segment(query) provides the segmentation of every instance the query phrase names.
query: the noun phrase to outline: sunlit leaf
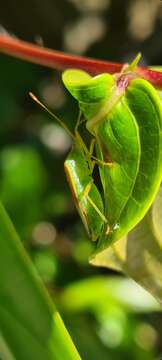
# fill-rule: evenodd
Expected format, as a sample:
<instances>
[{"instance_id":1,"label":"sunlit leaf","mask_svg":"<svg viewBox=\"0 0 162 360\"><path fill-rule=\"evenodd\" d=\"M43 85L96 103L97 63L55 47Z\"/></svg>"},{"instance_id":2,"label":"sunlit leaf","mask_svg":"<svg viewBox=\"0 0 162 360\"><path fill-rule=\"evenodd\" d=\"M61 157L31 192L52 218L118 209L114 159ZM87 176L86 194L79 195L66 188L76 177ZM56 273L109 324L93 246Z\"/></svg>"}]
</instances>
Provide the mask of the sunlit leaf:
<instances>
[{"instance_id":1,"label":"sunlit leaf","mask_svg":"<svg viewBox=\"0 0 162 360\"><path fill-rule=\"evenodd\" d=\"M144 218L126 237L121 239L116 243L106 250L97 255L89 261L94 265L99 266L109 267L117 270L122 271L137 282L147 290L162 304L162 230L161 220L162 208L162 189L161 187L155 201L150 210Z\"/></svg>"},{"instance_id":2,"label":"sunlit leaf","mask_svg":"<svg viewBox=\"0 0 162 360\"><path fill-rule=\"evenodd\" d=\"M84 311L89 309L93 312L102 312L108 311L111 306L115 306L115 304L123 308L132 312L136 312L159 311L160 307L154 298L148 292L143 289L132 280L119 276L111 276L107 277L103 276L97 276L84 279L80 280L66 286L61 295L60 299L60 303L62 307L71 312L77 312Z\"/></svg>"}]
</instances>

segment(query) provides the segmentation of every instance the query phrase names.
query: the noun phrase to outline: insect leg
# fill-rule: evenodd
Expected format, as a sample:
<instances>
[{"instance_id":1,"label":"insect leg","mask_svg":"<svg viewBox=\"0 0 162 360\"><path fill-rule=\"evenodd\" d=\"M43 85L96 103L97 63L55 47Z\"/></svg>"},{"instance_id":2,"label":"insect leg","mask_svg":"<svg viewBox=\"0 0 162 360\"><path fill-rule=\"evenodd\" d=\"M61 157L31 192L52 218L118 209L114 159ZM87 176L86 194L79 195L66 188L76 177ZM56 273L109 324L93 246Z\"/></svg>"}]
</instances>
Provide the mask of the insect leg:
<instances>
[{"instance_id":1,"label":"insect leg","mask_svg":"<svg viewBox=\"0 0 162 360\"><path fill-rule=\"evenodd\" d=\"M87 198L89 202L97 213L101 218L103 222L107 223L108 222L105 216L104 215L96 205L94 201L93 201L89 195L89 193L93 185L93 178L86 186L82 194L81 193L81 198L84 197L86 197Z\"/></svg>"}]
</instances>

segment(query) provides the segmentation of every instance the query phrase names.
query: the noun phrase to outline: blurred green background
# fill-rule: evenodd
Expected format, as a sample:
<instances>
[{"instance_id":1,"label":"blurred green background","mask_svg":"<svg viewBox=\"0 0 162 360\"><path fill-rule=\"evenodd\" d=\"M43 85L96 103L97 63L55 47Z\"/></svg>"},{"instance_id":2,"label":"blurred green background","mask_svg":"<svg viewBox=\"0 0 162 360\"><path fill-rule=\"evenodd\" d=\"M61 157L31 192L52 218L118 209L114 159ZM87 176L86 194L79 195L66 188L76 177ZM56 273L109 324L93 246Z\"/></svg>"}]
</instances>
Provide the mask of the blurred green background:
<instances>
[{"instance_id":1,"label":"blurred green background","mask_svg":"<svg viewBox=\"0 0 162 360\"><path fill-rule=\"evenodd\" d=\"M0 147L0 196L23 242L42 278L49 290L84 360L133 359L162 359L162 315L156 302L134 282L107 270L94 268L88 264L88 257L93 249L74 207L63 169L63 164L71 145L69 137L45 112L34 103L28 94L30 90L39 97L72 128L75 122L77 111L76 103L65 91L61 82L61 73L2 55L0 55ZM140 50L143 55L142 61L144 65L162 65L162 2L158 0L51 0L45 1L1 0L0 23L0 31L7 31L22 39L34 42L56 49L97 58L125 62L131 60Z\"/></svg>"}]
</instances>

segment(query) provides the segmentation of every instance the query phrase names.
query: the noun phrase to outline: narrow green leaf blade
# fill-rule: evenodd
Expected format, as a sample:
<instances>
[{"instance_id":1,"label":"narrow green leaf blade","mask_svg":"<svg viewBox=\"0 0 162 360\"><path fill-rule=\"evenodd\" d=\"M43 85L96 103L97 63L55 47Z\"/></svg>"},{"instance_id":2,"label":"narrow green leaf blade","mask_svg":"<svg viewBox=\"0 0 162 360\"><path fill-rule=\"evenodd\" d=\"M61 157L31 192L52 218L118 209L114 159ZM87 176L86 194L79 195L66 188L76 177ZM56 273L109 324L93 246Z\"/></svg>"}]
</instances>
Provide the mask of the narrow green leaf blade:
<instances>
[{"instance_id":1,"label":"narrow green leaf blade","mask_svg":"<svg viewBox=\"0 0 162 360\"><path fill-rule=\"evenodd\" d=\"M1 203L0 206L0 294L0 329L7 344L16 360L27 360L31 359L48 360L61 360L65 358L68 360L79 360L80 358L66 330L58 313L46 292L20 241L12 224Z\"/></svg>"}]
</instances>

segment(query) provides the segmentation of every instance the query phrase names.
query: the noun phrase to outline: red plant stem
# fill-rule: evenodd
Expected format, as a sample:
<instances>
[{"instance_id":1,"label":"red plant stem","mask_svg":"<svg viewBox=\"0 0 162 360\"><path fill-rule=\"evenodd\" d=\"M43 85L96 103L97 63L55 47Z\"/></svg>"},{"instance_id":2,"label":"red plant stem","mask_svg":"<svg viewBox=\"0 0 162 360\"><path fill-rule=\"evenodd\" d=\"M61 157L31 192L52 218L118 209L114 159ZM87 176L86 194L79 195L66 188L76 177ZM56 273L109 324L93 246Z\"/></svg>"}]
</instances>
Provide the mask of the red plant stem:
<instances>
[{"instance_id":1,"label":"red plant stem","mask_svg":"<svg viewBox=\"0 0 162 360\"><path fill-rule=\"evenodd\" d=\"M94 75L101 73L107 72L112 74L120 72L122 68L122 64L93 59L85 57L71 55L58 51L52 50L45 48L23 41L15 39L10 36L6 35L0 35L0 52L28 61L59 70L64 70L68 68L75 68L84 70ZM147 68L143 67L137 67L136 72L142 77L151 82L154 86L158 88L162 88L162 73L157 71L151 70Z\"/></svg>"}]
</instances>

